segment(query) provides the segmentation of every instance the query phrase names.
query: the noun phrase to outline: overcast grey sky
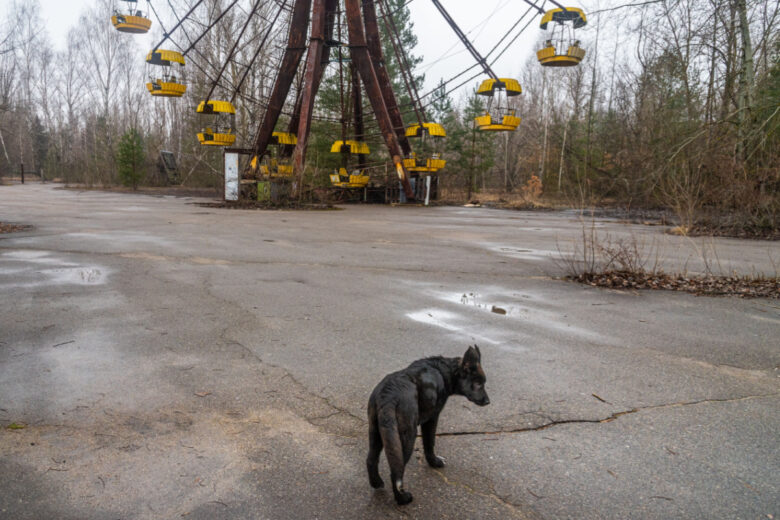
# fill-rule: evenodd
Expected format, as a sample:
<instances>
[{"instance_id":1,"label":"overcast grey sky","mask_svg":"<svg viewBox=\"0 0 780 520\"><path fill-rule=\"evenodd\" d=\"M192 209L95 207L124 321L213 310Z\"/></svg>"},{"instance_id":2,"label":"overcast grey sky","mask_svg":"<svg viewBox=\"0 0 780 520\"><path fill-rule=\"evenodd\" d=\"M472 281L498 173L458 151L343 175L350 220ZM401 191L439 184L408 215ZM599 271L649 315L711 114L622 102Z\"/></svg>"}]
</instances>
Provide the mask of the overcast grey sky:
<instances>
[{"instance_id":1,"label":"overcast grey sky","mask_svg":"<svg viewBox=\"0 0 780 520\"><path fill-rule=\"evenodd\" d=\"M414 21L414 29L419 39L415 54L425 57L420 71L426 73L426 90L434 87L440 78L449 78L474 62L430 0L415 0L409 5ZM460 27L464 30L480 52L486 54L527 9L528 5L521 0L443 0L442 3ZM40 13L45 22L47 33L55 47L60 48L64 46L68 29L75 26L83 9L93 4L96 0L39 0L41 8ZM534 55L536 41L543 32L539 27L540 15L532 13L522 21L523 25L532 17L531 23L521 36L493 67L498 76L517 77L524 62ZM127 35L139 42L143 54L146 48L155 45L151 35ZM567 2L568 6L582 7L588 13L590 8L596 9L597 0ZM165 2L157 1L155 5L163 18L173 19ZM0 16L5 17L12 0L0 0ZM554 7L548 2L544 8ZM138 4L145 9L143 0ZM139 59L143 60L145 56L139 55Z\"/></svg>"}]
</instances>

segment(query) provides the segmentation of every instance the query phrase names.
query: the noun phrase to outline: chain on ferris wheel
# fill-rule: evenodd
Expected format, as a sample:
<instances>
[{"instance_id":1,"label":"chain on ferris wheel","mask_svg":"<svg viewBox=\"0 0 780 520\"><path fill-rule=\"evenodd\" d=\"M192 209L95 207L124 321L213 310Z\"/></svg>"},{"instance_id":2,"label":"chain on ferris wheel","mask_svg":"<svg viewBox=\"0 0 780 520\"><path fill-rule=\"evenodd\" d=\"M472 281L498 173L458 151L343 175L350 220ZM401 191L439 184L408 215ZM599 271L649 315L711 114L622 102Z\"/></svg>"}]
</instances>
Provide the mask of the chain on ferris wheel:
<instances>
[{"instance_id":1,"label":"chain on ferris wheel","mask_svg":"<svg viewBox=\"0 0 780 520\"><path fill-rule=\"evenodd\" d=\"M209 94L198 105L196 111L204 116L204 128L196 135L201 145L226 147L236 144L234 102L237 96L257 102L260 107L259 122L250 148L250 167L256 175L266 178L301 178L314 112L315 99L328 65L337 62L339 79L341 138L332 144L331 152L341 154L341 168L330 177L334 186L358 187L367 185L366 158L370 150L364 139L366 135L362 100L365 96L407 198L415 199L409 177L434 174L447 164L442 155L446 131L441 125L428 119L423 98L432 94L420 95L392 13L382 0L275 0L273 18L268 21L261 42L248 63L237 64L235 56L245 32L263 0L254 0L234 43L215 75L208 73L204 66L215 68L197 48L198 44L240 0L232 0L193 40L187 34L188 46L180 45L171 37L190 17L204 0L196 0L182 17L174 12L177 23L167 31L150 0L146 0L147 13L138 9L138 0L116 0L127 5L114 11L111 22L118 31L134 34L146 33L152 25L149 9L156 17L165 37L147 55L148 90L153 97L182 97L186 91L185 56L192 51L204 57L205 66L195 64L210 82ZM431 0L488 78L480 83L477 94L486 98L485 113L474 118L475 128L481 131L514 131L521 121L511 100L523 92L518 80L498 76L438 0ZM530 0L523 0L542 15L540 26L551 33L543 48L537 51L537 60L545 67L575 66L581 62L585 54L573 32L587 24L582 9L564 6L550 0L557 8L547 11ZM279 44L280 35L286 35L286 44L275 68L276 73L270 95L258 100L242 90L245 79L267 44ZM417 122L406 127L385 63L376 9L377 5ZM242 69L241 79L228 90L233 92L228 99L212 99L219 86L226 91L223 75L230 62ZM290 106L291 97L293 109L285 114L288 127L279 130L284 109ZM273 31L282 13L287 15L281 30ZM160 48L169 41L180 50ZM292 89L296 76L303 79L298 88ZM526 24L499 55L520 36ZM448 83L466 72L466 70L444 82ZM500 41L508 37L514 26Z\"/></svg>"}]
</instances>

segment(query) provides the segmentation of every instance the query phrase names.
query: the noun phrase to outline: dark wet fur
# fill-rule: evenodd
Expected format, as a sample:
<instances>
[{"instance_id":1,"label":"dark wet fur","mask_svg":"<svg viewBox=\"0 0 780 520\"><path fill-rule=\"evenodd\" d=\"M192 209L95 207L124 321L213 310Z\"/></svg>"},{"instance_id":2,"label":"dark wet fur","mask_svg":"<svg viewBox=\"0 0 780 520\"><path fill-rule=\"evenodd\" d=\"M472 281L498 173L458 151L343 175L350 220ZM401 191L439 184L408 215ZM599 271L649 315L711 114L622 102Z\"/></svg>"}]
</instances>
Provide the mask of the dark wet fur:
<instances>
[{"instance_id":1,"label":"dark wet fur","mask_svg":"<svg viewBox=\"0 0 780 520\"><path fill-rule=\"evenodd\" d=\"M383 447L390 467L393 492L398 504L403 505L412 501L412 494L403 489L404 469L413 451L418 425L421 425L425 456L430 467L439 468L444 467L444 460L434 454L435 436L438 418L450 395L463 395L481 407L490 403L484 388L485 374L481 367L481 355L477 345L468 348L463 358L430 357L416 361L404 369L388 375L376 386L370 397L368 407L369 435L369 450L366 462L370 485L375 488L383 487L384 483L378 473L378 460Z\"/></svg>"}]
</instances>

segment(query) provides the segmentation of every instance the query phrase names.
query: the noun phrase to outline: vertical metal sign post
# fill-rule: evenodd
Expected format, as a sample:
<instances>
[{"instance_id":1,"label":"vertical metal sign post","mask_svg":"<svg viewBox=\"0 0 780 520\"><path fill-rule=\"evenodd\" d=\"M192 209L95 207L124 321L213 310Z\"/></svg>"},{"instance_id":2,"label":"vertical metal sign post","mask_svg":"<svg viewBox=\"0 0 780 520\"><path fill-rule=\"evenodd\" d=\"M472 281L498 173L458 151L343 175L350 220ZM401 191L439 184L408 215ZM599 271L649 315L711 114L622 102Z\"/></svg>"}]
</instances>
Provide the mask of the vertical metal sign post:
<instances>
[{"instance_id":1,"label":"vertical metal sign post","mask_svg":"<svg viewBox=\"0 0 780 520\"><path fill-rule=\"evenodd\" d=\"M237 153L225 151L223 154L224 158L224 174L225 178L224 195L224 201L237 201L239 196L239 173L238 164L239 154Z\"/></svg>"}]
</instances>

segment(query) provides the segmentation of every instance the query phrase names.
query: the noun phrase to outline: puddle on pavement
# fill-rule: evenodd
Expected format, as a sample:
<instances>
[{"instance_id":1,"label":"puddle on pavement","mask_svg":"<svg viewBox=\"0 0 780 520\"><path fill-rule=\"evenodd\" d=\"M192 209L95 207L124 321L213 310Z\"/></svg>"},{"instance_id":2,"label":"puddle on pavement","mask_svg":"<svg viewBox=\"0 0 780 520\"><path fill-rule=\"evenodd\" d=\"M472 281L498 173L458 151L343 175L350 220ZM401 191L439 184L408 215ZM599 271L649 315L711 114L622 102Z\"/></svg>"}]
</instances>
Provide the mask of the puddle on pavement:
<instances>
[{"instance_id":1,"label":"puddle on pavement","mask_svg":"<svg viewBox=\"0 0 780 520\"><path fill-rule=\"evenodd\" d=\"M544 250L515 247L502 244L496 244L488 243L481 245L492 251L499 253L500 255L517 259L540 261L548 261L567 254L552 250Z\"/></svg>"},{"instance_id":2,"label":"puddle on pavement","mask_svg":"<svg viewBox=\"0 0 780 520\"><path fill-rule=\"evenodd\" d=\"M469 337L473 340L497 345L501 342L478 333L473 333L470 328L459 324L459 320L463 320L461 316L441 309L425 309L420 311L409 313L406 316L415 321L422 323L439 327L451 332L456 332Z\"/></svg>"},{"instance_id":3,"label":"puddle on pavement","mask_svg":"<svg viewBox=\"0 0 780 520\"><path fill-rule=\"evenodd\" d=\"M93 285L104 283L105 276L101 269L92 267L76 267L78 268L56 269L47 270L43 272L50 276L52 282L60 284L70 284Z\"/></svg>"},{"instance_id":4,"label":"puddle on pavement","mask_svg":"<svg viewBox=\"0 0 780 520\"><path fill-rule=\"evenodd\" d=\"M429 284L424 284L422 291L449 305L445 309L433 307L405 315L413 320L472 337L476 340L504 346L514 351L525 350L524 343L530 337L562 334L592 341L605 342L606 338L595 331L573 324L568 316L567 307L559 302L552 301L543 294L527 291L513 291L506 288L493 286L462 292L447 291Z\"/></svg>"},{"instance_id":5,"label":"puddle on pavement","mask_svg":"<svg viewBox=\"0 0 780 520\"><path fill-rule=\"evenodd\" d=\"M480 303L478 300L478 296L474 293L463 293L460 299L460 303L467 305L471 305L483 309L488 310L496 314L503 315L507 315L507 310L503 307L498 306L486 303Z\"/></svg>"},{"instance_id":6,"label":"puddle on pavement","mask_svg":"<svg viewBox=\"0 0 780 520\"><path fill-rule=\"evenodd\" d=\"M8 275L0 283L0 287L33 287L55 285L100 285L106 283L108 272L104 267L91 265L87 266L69 261L49 251L9 251L0 255L0 263L9 265L0 269L0 274Z\"/></svg>"}]
</instances>

